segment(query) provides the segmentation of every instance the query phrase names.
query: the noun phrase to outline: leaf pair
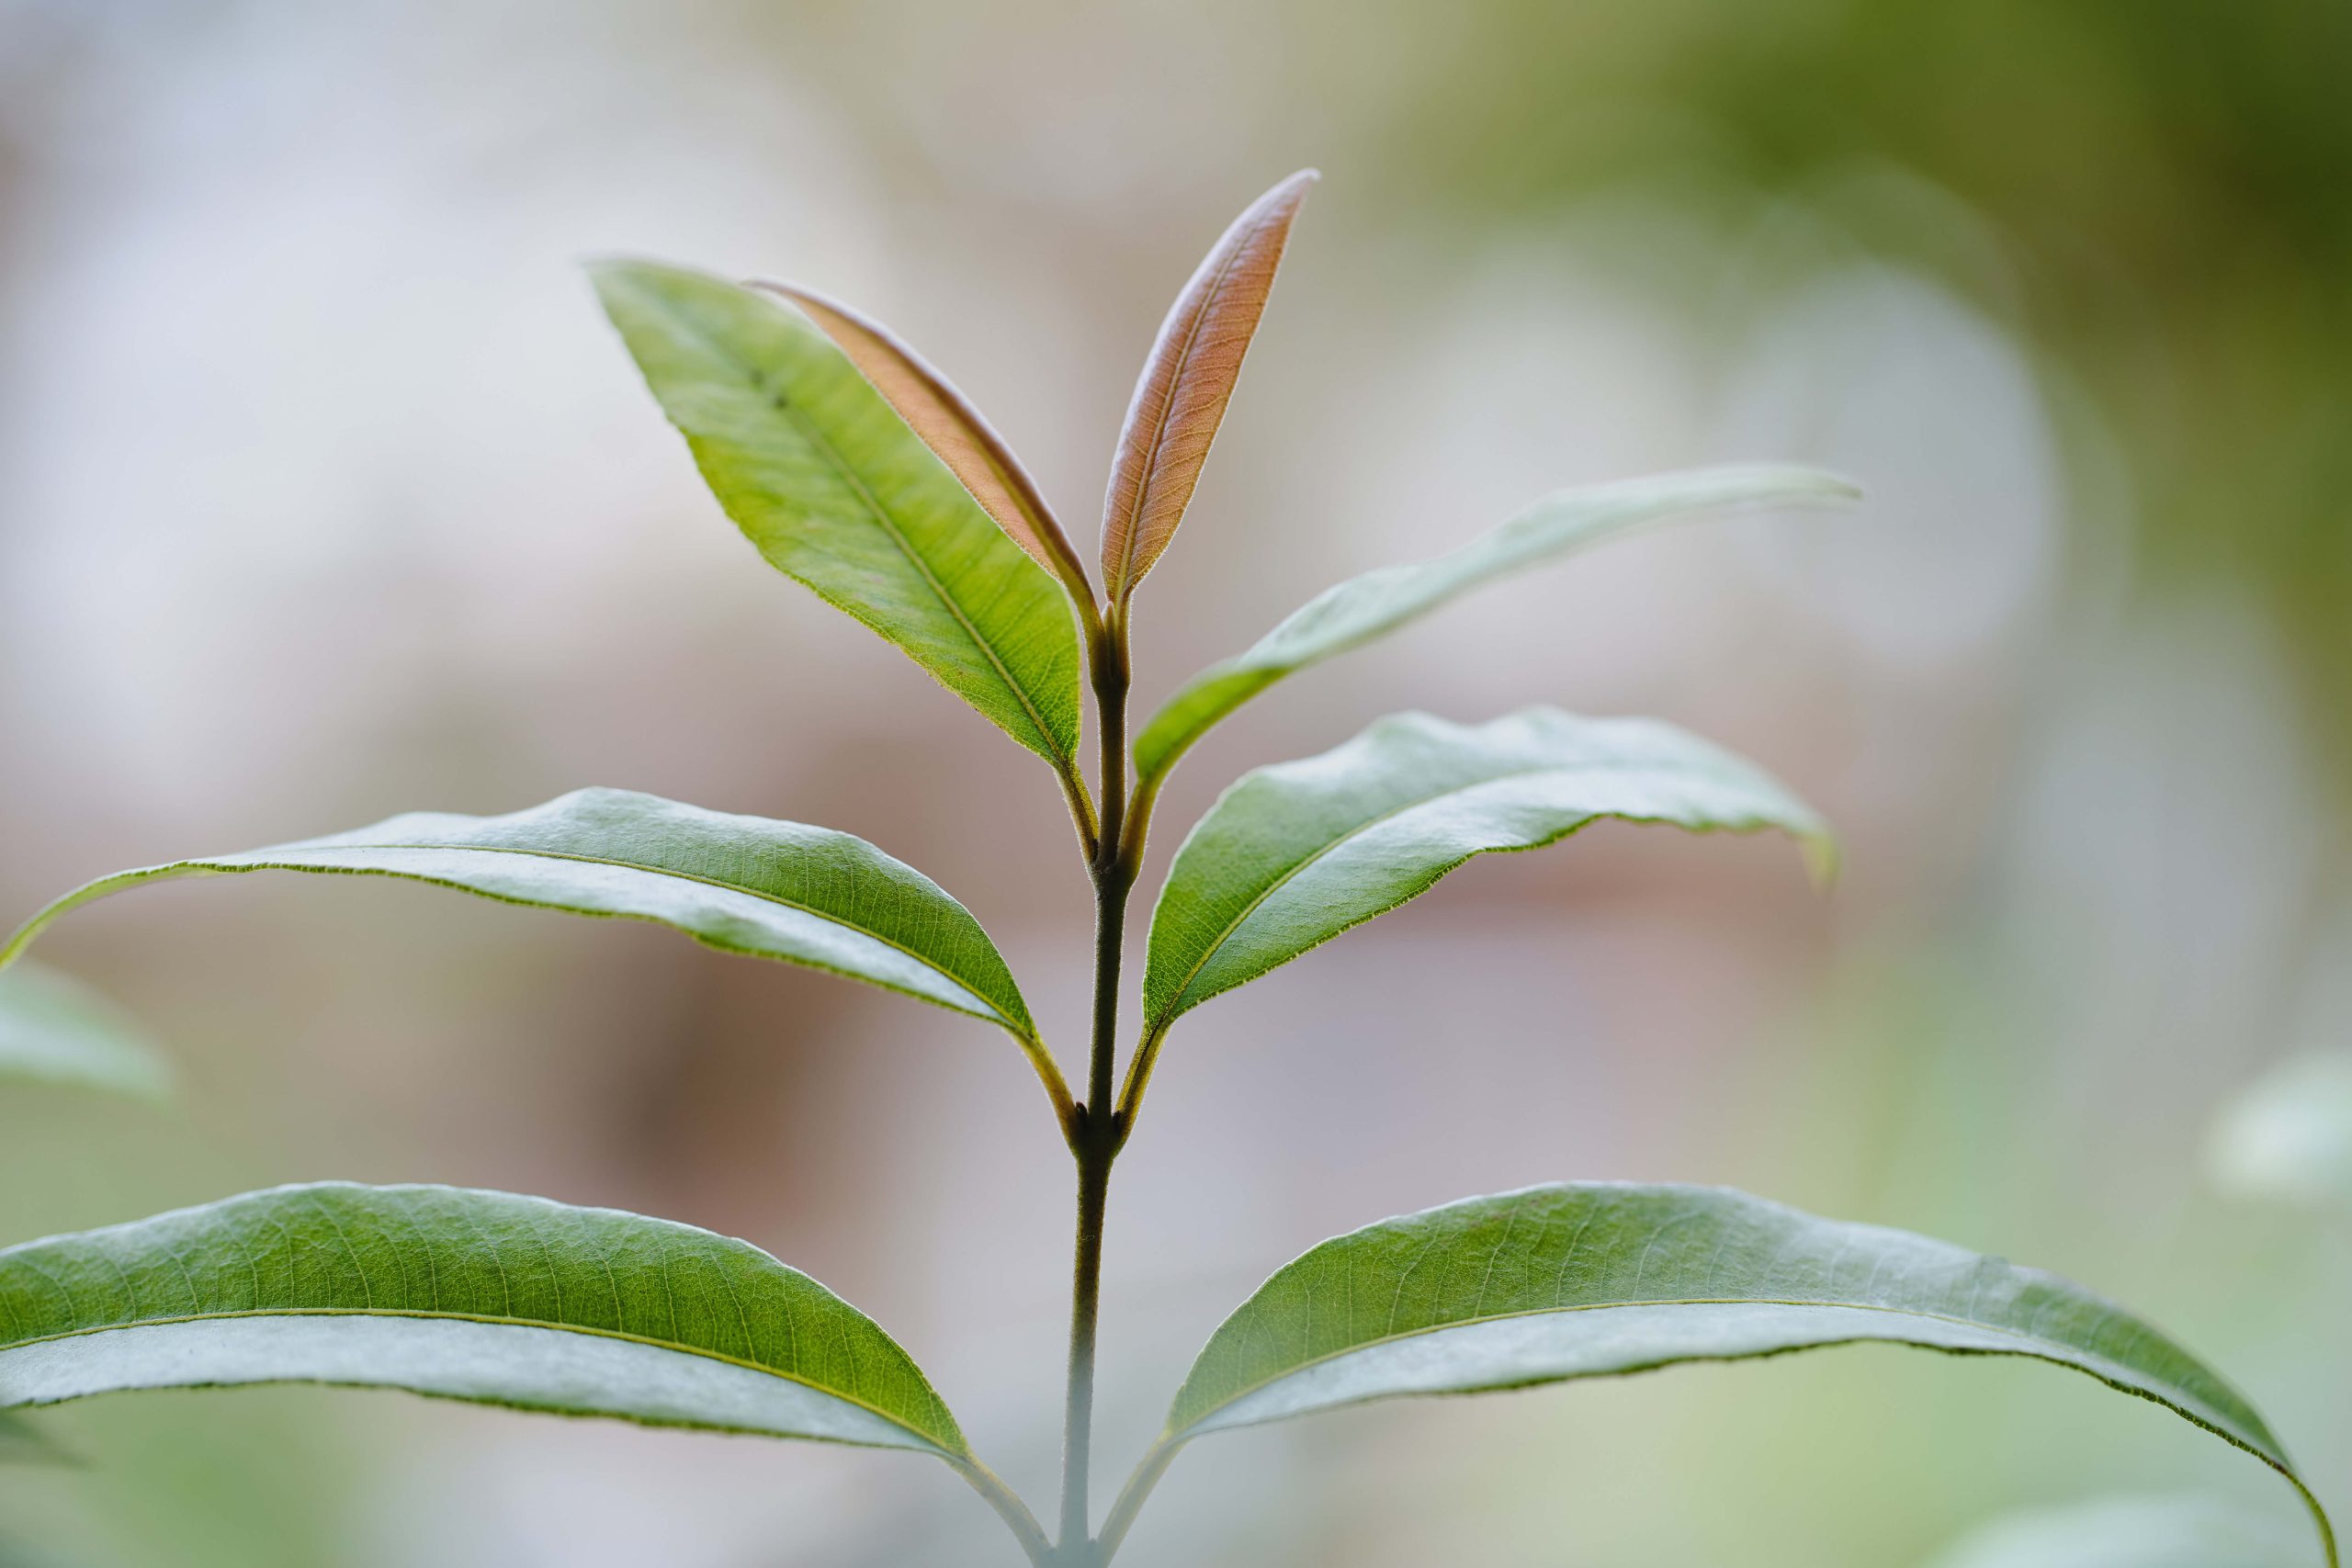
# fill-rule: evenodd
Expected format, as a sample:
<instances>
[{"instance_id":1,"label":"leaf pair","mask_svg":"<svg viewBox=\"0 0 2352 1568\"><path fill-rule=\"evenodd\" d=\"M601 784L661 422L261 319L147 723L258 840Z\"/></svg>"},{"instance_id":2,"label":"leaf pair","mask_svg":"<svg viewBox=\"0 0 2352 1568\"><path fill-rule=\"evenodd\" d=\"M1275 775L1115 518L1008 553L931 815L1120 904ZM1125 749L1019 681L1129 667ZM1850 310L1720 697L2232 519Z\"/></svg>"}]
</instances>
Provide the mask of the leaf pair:
<instances>
[{"instance_id":1,"label":"leaf pair","mask_svg":"<svg viewBox=\"0 0 2352 1568\"><path fill-rule=\"evenodd\" d=\"M1155 1043L1180 1014L1416 896L1475 853L1545 845L1603 816L1726 831L1780 827L1826 853L1826 834L1814 816L1761 773L1683 732L1645 720L1586 720L1535 708L1476 728L1412 715L1383 721L1336 751L1250 773L1219 800L1181 848L1154 916L1145 980L1146 1033ZM103 896L175 878L277 871L394 876L530 907L661 923L723 951L792 963L857 979L1000 1025L1021 1044L1060 1104L1067 1093L1008 965L971 912L923 874L852 835L791 822L717 813L630 792L591 788L502 818L419 812L326 838L124 872L92 883L42 909L0 949L3 967L63 914ZM0 966L0 1002L42 985Z\"/></svg>"},{"instance_id":2,"label":"leaf pair","mask_svg":"<svg viewBox=\"0 0 2352 1568\"><path fill-rule=\"evenodd\" d=\"M938 1457L967 1476L1037 1552L1043 1533L978 1461L931 1383L881 1328L821 1286L750 1246L667 1222L484 1191L326 1185L277 1189L135 1224L0 1250L0 1410L125 1389L299 1381L375 1386L522 1408L906 1450ZM2146 1324L2064 1280L1899 1231L1826 1221L1719 1188L1577 1183L1476 1199L1379 1224L1320 1245L1276 1273L1213 1335L1173 1402L1165 1429L1107 1519L1102 1546L1115 1551L1145 1498L1183 1445L1216 1432L1405 1394L1461 1393L1870 1341L2049 1360L2162 1404L2273 1466L2302 1495L2335 1559L2324 1516L2257 1412L2219 1376Z\"/></svg>"},{"instance_id":3,"label":"leaf pair","mask_svg":"<svg viewBox=\"0 0 2352 1568\"><path fill-rule=\"evenodd\" d=\"M724 510L774 565L873 628L1057 771L1078 804L1079 646L1069 606L1091 630L1101 616L1084 567L1037 487L1003 438L945 377L880 323L825 297L788 284L739 285L648 261L606 261L592 269L603 304ZM1122 607L1174 534L1228 400L1299 204L1315 176L1309 170L1283 182L1247 210L1213 249L1172 308L1140 378L1117 450L1105 505L1102 557L1110 603Z\"/></svg>"}]
</instances>

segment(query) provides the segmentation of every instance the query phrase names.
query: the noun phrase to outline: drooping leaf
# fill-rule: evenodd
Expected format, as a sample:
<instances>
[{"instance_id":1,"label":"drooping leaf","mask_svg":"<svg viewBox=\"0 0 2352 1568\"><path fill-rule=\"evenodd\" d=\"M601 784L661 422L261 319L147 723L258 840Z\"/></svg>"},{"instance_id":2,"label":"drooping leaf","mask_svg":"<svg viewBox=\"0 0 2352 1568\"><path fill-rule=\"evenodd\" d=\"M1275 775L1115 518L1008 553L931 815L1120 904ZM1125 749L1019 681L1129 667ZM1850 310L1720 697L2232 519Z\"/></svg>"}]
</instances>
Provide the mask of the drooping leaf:
<instances>
[{"instance_id":1,"label":"drooping leaf","mask_svg":"<svg viewBox=\"0 0 2352 1568\"><path fill-rule=\"evenodd\" d=\"M0 972L0 1078L94 1089L158 1102L169 1094L170 1070L138 1023L116 1005L81 983L45 966L21 964Z\"/></svg>"},{"instance_id":2,"label":"drooping leaf","mask_svg":"<svg viewBox=\"0 0 2352 1568\"><path fill-rule=\"evenodd\" d=\"M1306 169L1282 181L1243 211L1206 255L1165 318L1135 390L1123 427L1106 497L1102 544L1106 598L1123 604L1168 545L1184 513L1239 374L1241 364L1266 304L1293 220L1317 173Z\"/></svg>"},{"instance_id":3,"label":"drooping leaf","mask_svg":"<svg viewBox=\"0 0 2352 1568\"><path fill-rule=\"evenodd\" d=\"M1080 558L1035 483L1011 447L957 387L885 325L846 305L794 284L756 280L750 286L786 297L824 331L997 522L1035 560L1060 578L1075 600L1091 605L1093 596Z\"/></svg>"},{"instance_id":4,"label":"drooping leaf","mask_svg":"<svg viewBox=\"0 0 2352 1568\"><path fill-rule=\"evenodd\" d=\"M2021 1511L1987 1524L1934 1559L1933 1568L2298 1568L2310 1561L2308 1538L2282 1528L2283 1522L2220 1498L2177 1495L2117 1497Z\"/></svg>"},{"instance_id":5,"label":"drooping leaf","mask_svg":"<svg viewBox=\"0 0 2352 1568\"><path fill-rule=\"evenodd\" d=\"M1670 824L1699 831L1781 829L1804 840L1818 858L1826 858L1826 831L1808 809L1750 764L1668 725L1636 718L1588 719L1534 707L1473 728L1415 713L1387 717L1330 752L1249 773L1220 797L1181 845L1153 914L1143 991L1146 1031L1157 1035L1184 1011L1416 897L1476 853L1544 847L1601 818Z\"/></svg>"},{"instance_id":6,"label":"drooping leaf","mask_svg":"<svg viewBox=\"0 0 2352 1568\"><path fill-rule=\"evenodd\" d=\"M1829 503L1854 499L1860 492L1849 481L1818 469L1751 464L1695 470L1560 491L1453 551L1427 561L1380 569L1333 586L1290 615L1246 651L1202 671L1164 703L1138 735L1134 747L1137 778L1157 780L1215 724L1283 677L1395 631L1478 586L1567 555L1648 524L1741 507Z\"/></svg>"},{"instance_id":7,"label":"drooping leaf","mask_svg":"<svg viewBox=\"0 0 2352 1568\"><path fill-rule=\"evenodd\" d=\"M750 1245L672 1222L503 1193L427 1186L374 1188L332 1183L275 1189L108 1228L0 1249L0 1408L38 1405L123 1390L298 1382L379 1387L539 1411L911 1450L967 1465L972 1456L953 1417L913 1362L877 1325L822 1286Z\"/></svg>"},{"instance_id":8,"label":"drooping leaf","mask_svg":"<svg viewBox=\"0 0 2352 1568\"><path fill-rule=\"evenodd\" d=\"M2326 1537L2326 1518L2261 1415L2221 1376L2144 1322L2065 1280L1905 1232L1821 1219L1726 1189L1595 1183L1550 1186L1459 1202L1379 1224L1319 1245L1280 1270L1216 1331L1175 1399L1164 1432L1105 1532L1114 1540L1176 1450L1199 1436L1398 1395L1470 1393L1877 1340L1960 1353L2016 1355L2067 1366L2165 1406L2262 1460L2292 1482Z\"/></svg>"},{"instance_id":9,"label":"drooping leaf","mask_svg":"<svg viewBox=\"0 0 2352 1568\"><path fill-rule=\"evenodd\" d=\"M796 823L717 813L630 792L588 788L503 818L416 812L349 832L241 853L188 860L115 874L88 885L43 909L0 949L5 965L61 915L96 897L164 879L270 870L387 875L450 887L504 901L579 914L635 919L668 925L723 951L795 963L865 981L1000 1024L1027 1043L1037 1032L1005 963L970 912L922 874L852 835Z\"/></svg>"},{"instance_id":10,"label":"drooping leaf","mask_svg":"<svg viewBox=\"0 0 2352 1568\"><path fill-rule=\"evenodd\" d=\"M612 261L593 268L601 299L667 415L684 435L704 477L729 515L771 563L880 634L1012 736L1067 773L1080 729L1078 632L1060 586L999 525L826 333L788 302L703 274L644 262Z\"/></svg>"}]
</instances>

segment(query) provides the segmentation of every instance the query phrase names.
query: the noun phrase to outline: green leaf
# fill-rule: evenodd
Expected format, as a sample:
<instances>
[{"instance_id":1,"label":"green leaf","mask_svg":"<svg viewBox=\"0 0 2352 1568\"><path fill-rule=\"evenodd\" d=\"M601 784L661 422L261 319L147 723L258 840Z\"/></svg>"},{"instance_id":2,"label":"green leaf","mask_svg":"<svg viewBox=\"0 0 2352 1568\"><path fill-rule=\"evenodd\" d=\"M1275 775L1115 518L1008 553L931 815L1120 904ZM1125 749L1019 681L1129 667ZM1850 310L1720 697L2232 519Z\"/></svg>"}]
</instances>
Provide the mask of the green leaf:
<instances>
[{"instance_id":1,"label":"green leaf","mask_svg":"<svg viewBox=\"0 0 2352 1568\"><path fill-rule=\"evenodd\" d=\"M2294 1568L2309 1560L2307 1540L2280 1528L2278 1522L2220 1498L2177 1495L2111 1498L2017 1512L1982 1528L1934 1560L1934 1568Z\"/></svg>"},{"instance_id":2,"label":"green leaf","mask_svg":"<svg viewBox=\"0 0 2352 1568\"><path fill-rule=\"evenodd\" d=\"M1294 672L1393 632L1478 586L1587 547L1645 525L1745 506L1813 504L1849 501L1860 493L1850 482L1828 472L1795 467L1757 465L1717 468L1560 491L1459 548L1427 561L1377 570L1331 587L1287 617L1248 650L1201 671L1164 703L1137 736L1134 750L1137 778L1157 781L1207 730L1268 686Z\"/></svg>"},{"instance_id":3,"label":"green leaf","mask_svg":"<svg viewBox=\"0 0 2352 1568\"><path fill-rule=\"evenodd\" d=\"M1157 1036L1182 1013L1415 897L1476 853L1544 847L1601 818L1668 824L1701 831L1781 829L1801 837L1826 865L1827 833L1810 811L1755 768L1672 727L1645 719L1587 719L1533 707L1475 728L1413 713L1383 719L1343 746L1319 756L1262 768L1244 776L1216 801L1180 847L1153 915L1144 985L1146 1031Z\"/></svg>"},{"instance_id":4,"label":"green leaf","mask_svg":"<svg viewBox=\"0 0 2352 1568\"><path fill-rule=\"evenodd\" d=\"M1068 773L1080 728L1079 640L1071 608L1057 581L1014 542L826 333L786 301L702 274L643 262L607 261L592 268L601 299L667 415L686 437L703 476L729 516L772 564L882 635L1012 737Z\"/></svg>"},{"instance_id":5,"label":"green leaf","mask_svg":"<svg viewBox=\"0 0 2352 1568\"><path fill-rule=\"evenodd\" d=\"M66 911L106 895L170 878L272 870L386 875L446 886L511 903L665 924L722 951L791 962L867 982L1000 1024L1032 1045L1037 1031L1004 962L971 913L922 874L852 835L795 823L717 813L630 792L589 788L503 818L417 812L349 832L235 854L188 860L115 874L88 885L43 909L0 949L3 966Z\"/></svg>"},{"instance_id":6,"label":"green leaf","mask_svg":"<svg viewBox=\"0 0 2352 1568\"><path fill-rule=\"evenodd\" d=\"M136 1021L102 996L65 976L45 967L24 964L0 973L0 1078L96 1089L157 1102L168 1097L170 1072Z\"/></svg>"},{"instance_id":7,"label":"green leaf","mask_svg":"<svg viewBox=\"0 0 2352 1568\"><path fill-rule=\"evenodd\" d=\"M906 1353L866 1317L820 1285L751 1246L684 1224L509 1194L426 1186L375 1188L329 1183L279 1188L126 1224L0 1249L0 1408L39 1405L122 1390L299 1382L384 1388L537 1411L911 1450L966 1465L972 1456L952 1416Z\"/></svg>"},{"instance_id":8,"label":"green leaf","mask_svg":"<svg viewBox=\"0 0 2352 1568\"><path fill-rule=\"evenodd\" d=\"M1879 1340L1959 1353L2025 1356L2069 1367L2166 1407L2273 1466L2301 1492L2335 1558L2326 1518L2259 1413L2219 1375L2145 1323L2063 1279L1905 1232L1821 1219L1726 1189L1597 1183L1549 1186L1471 1200L1382 1223L1319 1245L1277 1272L1216 1331L1175 1399L1164 1432L1105 1532L1114 1541L1176 1449L1200 1436L1399 1395L1469 1393Z\"/></svg>"}]
</instances>

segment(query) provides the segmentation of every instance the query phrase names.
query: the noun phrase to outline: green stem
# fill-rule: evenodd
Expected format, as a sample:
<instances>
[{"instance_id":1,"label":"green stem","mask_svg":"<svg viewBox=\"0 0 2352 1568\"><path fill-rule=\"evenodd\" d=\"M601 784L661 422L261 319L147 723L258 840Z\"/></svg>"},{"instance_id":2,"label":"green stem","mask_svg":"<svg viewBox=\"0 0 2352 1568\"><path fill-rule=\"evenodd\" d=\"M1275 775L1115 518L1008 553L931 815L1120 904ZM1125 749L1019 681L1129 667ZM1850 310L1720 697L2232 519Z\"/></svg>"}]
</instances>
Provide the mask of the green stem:
<instances>
[{"instance_id":1,"label":"green stem","mask_svg":"<svg viewBox=\"0 0 2352 1568\"><path fill-rule=\"evenodd\" d=\"M1125 616L1115 606L1089 647L1101 738L1101 784L1103 815L1089 863L1096 894L1096 933L1091 1043L1087 1097L1071 1117L1069 1144L1077 1164L1078 1201L1066 1401L1063 1481L1057 1562L1068 1568L1093 1568L1102 1558L1091 1536L1089 1492L1101 1265L1109 1179L1126 1129L1114 1107L1119 980L1126 906L1135 880L1135 862L1124 852L1125 707L1129 681Z\"/></svg>"},{"instance_id":2,"label":"green stem","mask_svg":"<svg viewBox=\"0 0 2352 1568\"><path fill-rule=\"evenodd\" d=\"M1066 1402L1064 1469L1058 1562L1075 1567L1092 1562L1089 1495L1097 1317L1104 1213L1114 1155L1106 1141L1093 1135L1091 1127L1082 1131L1080 1160L1079 1207Z\"/></svg>"}]
</instances>

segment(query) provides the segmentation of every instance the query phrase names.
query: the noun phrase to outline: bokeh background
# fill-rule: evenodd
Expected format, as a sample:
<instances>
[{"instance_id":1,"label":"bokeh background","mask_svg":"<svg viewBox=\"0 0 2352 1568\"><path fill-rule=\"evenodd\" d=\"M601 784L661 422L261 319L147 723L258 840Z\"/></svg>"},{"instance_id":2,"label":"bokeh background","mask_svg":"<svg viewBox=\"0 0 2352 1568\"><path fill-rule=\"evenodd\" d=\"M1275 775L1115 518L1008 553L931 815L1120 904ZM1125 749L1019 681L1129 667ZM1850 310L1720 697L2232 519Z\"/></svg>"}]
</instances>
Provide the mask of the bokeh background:
<instances>
[{"instance_id":1,"label":"bokeh background","mask_svg":"<svg viewBox=\"0 0 2352 1568\"><path fill-rule=\"evenodd\" d=\"M1860 513L1715 523L1615 546L1287 684L1194 752L1166 798L1154 864L1236 771L1331 746L1393 707L1480 720L1527 702L1666 716L1757 756L1839 823L1849 869L1823 898L1785 846L1610 828L1549 854L1496 860L1187 1021L1114 1191L1100 1468L1122 1472L1206 1332L1271 1269L1322 1235L1461 1195L1567 1177L1708 1179L2047 1264L2142 1307L2247 1386L2336 1504L2352 1504L2352 1179L2324 1120L2352 1035L2352 8L2304 0L1225 0L1107 5L886 0L0 0L0 923L106 870L341 829L413 807L501 812L593 782L848 829L932 872L990 926L1067 1056L1081 1027L1089 898L1047 775L892 651L765 568L718 515L591 301L575 262L611 250L803 279L876 310L956 377L1017 444L1085 541L1131 378L1168 299L1232 212L1293 166L1324 168L1187 528L1142 597L1143 703L1341 575L1445 548L1557 484L1750 456L1826 460L1869 485ZM969 1021L633 926L568 921L400 886L290 878L179 885L76 916L43 951L124 999L171 1042L183 1083L168 1114L31 1089L0 1095L0 1236L31 1237L295 1179L443 1179L647 1210L749 1237L842 1290L914 1350L999 1468L1035 1500L1053 1487L1070 1198L1066 1157L1018 1055ZM1170 1474L1124 1562L1543 1568L1917 1563L2010 1508L2191 1492L2292 1529L2286 1488L2186 1425L2049 1369L1860 1349L1508 1397L1386 1406L1203 1444ZM0 1559L83 1566L1012 1564L984 1508L944 1471L894 1456L541 1420L380 1394L278 1390L117 1397L47 1417L81 1468L0 1472Z\"/></svg>"}]
</instances>

